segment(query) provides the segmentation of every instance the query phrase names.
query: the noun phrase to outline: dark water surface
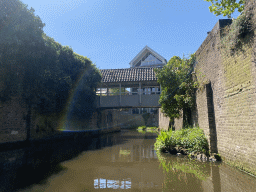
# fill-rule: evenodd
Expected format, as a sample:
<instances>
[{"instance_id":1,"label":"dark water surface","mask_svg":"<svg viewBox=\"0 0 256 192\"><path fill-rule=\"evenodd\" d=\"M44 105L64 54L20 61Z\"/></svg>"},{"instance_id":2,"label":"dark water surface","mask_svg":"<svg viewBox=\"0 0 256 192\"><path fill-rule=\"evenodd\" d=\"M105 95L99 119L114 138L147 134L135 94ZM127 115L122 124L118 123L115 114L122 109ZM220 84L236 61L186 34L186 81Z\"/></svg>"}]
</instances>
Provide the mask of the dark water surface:
<instances>
[{"instance_id":1,"label":"dark water surface","mask_svg":"<svg viewBox=\"0 0 256 192\"><path fill-rule=\"evenodd\" d=\"M128 191L165 191L204 192L235 192L256 191L256 178L223 164L206 162L200 162L180 157L172 156L168 154L159 153L154 150L154 145L156 134L152 133L139 133L135 131L122 131L122 132L110 134L99 139L92 140L92 145L88 148L70 159L57 164L40 180L36 180L17 190L23 192L28 191L71 192L94 191L119 191L123 190ZM42 170L37 172L31 172L27 177L25 172L24 177L30 179L37 175L42 174Z\"/></svg>"}]
</instances>

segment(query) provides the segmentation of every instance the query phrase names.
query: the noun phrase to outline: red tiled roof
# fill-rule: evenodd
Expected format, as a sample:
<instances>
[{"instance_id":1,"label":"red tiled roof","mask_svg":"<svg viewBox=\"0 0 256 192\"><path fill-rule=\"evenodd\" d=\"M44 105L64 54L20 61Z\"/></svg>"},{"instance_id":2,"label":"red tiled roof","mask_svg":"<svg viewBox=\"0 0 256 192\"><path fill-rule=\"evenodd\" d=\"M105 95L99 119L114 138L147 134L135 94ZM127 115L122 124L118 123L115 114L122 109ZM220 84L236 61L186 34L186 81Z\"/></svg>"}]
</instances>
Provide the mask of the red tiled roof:
<instances>
[{"instance_id":1,"label":"red tiled roof","mask_svg":"<svg viewBox=\"0 0 256 192\"><path fill-rule=\"evenodd\" d=\"M156 75L154 71L155 68L126 68L122 69L104 69L100 70L101 74L102 74L102 78L101 82L105 83L118 82L132 82L151 81L155 81L157 80Z\"/></svg>"}]
</instances>

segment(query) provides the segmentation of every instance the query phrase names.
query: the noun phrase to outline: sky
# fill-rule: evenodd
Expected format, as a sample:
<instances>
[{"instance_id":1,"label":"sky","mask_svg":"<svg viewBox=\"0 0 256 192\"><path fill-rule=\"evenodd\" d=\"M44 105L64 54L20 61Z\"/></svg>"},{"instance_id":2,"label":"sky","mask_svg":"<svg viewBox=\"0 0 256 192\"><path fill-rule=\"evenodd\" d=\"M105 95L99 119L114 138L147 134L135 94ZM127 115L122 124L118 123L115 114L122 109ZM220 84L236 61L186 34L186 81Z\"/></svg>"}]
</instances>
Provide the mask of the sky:
<instances>
[{"instance_id":1,"label":"sky","mask_svg":"<svg viewBox=\"0 0 256 192\"><path fill-rule=\"evenodd\" d=\"M200 46L207 36L207 32L212 30L212 29L219 19L225 19L225 17L213 15L207 8L212 4L203 0L104 0L20 0L25 4L35 9L35 15L38 15L45 24L44 31L47 35L63 45L69 46L77 53L91 59L94 64L100 69L106 69L129 68L129 63L146 45L162 56L168 61L171 57L176 56L182 57L194 53ZM240 14L236 13L231 16L235 18Z\"/></svg>"}]
</instances>

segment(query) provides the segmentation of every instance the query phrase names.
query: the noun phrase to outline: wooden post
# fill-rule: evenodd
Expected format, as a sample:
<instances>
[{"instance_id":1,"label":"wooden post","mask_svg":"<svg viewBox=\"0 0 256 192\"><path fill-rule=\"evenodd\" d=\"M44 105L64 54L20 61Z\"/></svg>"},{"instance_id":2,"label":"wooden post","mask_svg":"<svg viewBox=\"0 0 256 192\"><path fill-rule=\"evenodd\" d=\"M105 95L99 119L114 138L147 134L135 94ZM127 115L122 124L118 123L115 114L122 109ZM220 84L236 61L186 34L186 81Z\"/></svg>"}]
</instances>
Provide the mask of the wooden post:
<instances>
[{"instance_id":1,"label":"wooden post","mask_svg":"<svg viewBox=\"0 0 256 192\"><path fill-rule=\"evenodd\" d=\"M120 107L121 105L121 84L120 82L119 87L120 99Z\"/></svg>"},{"instance_id":2,"label":"wooden post","mask_svg":"<svg viewBox=\"0 0 256 192\"><path fill-rule=\"evenodd\" d=\"M101 82L100 89L100 105L101 107L101 103L102 91L102 84Z\"/></svg>"},{"instance_id":3,"label":"wooden post","mask_svg":"<svg viewBox=\"0 0 256 192\"><path fill-rule=\"evenodd\" d=\"M141 86L141 82L139 82L139 93L140 99L139 97L140 101L140 106L141 104L142 101L141 100L141 93L142 95Z\"/></svg>"}]
</instances>

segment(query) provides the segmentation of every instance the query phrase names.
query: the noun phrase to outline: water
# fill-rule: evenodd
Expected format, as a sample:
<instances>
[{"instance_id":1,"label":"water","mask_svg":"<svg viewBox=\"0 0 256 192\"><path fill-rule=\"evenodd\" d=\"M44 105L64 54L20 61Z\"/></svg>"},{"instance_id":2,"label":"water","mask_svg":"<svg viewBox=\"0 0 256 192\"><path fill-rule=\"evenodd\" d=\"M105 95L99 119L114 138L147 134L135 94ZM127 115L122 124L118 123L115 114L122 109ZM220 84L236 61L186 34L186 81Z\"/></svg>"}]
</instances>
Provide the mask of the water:
<instances>
[{"instance_id":1,"label":"water","mask_svg":"<svg viewBox=\"0 0 256 192\"><path fill-rule=\"evenodd\" d=\"M16 191L27 192L38 191L63 192L100 191L149 191L181 191L188 192L186 191L222 192L255 191L256 187L256 178L246 174L236 169L220 163L200 162L193 160L189 160L185 157L179 157L168 154L159 153L154 150L154 145L156 134L152 133L139 133L135 131L123 131L118 133L110 134L99 139L92 140L90 148L83 149L69 160L64 161L55 165L46 173L44 172L46 176L36 181L31 182ZM26 176L28 180L32 178L36 175L42 174L42 170Z\"/></svg>"}]
</instances>

